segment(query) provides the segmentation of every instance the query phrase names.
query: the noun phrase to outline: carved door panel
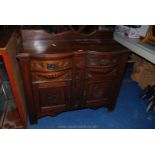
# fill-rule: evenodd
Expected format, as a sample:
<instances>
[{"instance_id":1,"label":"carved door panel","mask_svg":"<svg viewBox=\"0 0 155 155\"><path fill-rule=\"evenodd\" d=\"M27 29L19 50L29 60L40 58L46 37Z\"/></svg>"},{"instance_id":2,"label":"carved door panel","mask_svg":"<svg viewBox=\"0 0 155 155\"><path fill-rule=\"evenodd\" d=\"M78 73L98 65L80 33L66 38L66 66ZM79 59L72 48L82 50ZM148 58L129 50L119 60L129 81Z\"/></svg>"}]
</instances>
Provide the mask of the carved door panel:
<instances>
[{"instance_id":1,"label":"carved door panel","mask_svg":"<svg viewBox=\"0 0 155 155\"><path fill-rule=\"evenodd\" d=\"M39 83L33 84L33 88L34 100L37 113L38 116L40 116L44 114L55 114L59 112L63 111L67 108L69 107L70 101L70 91L71 85L70 87L70 82L48 82L46 83Z\"/></svg>"},{"instance_id":2,"label":"carved door panel","mask_svg":"<svg viewBox=\"0 0 155 155\"><path fill-rule=\"evenodd\" d=\"M86 99L86 106L94 106L107 105L110 100L112 96L112 85L110 81L98 82L90 82L88 81L86 85L86 91L85 95Z\"/></svg>"}]
</instances>

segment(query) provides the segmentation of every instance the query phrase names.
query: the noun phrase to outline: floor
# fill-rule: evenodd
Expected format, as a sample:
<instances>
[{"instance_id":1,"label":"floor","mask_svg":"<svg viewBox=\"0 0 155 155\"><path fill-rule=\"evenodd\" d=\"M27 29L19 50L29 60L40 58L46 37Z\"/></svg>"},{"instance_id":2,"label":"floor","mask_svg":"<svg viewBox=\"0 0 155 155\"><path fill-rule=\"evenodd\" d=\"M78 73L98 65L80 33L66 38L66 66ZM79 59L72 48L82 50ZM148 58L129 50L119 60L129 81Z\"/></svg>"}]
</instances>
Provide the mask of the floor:
<instances>
[{"instance_id":1,"label":"floor","mask_svg":"<svg viewBox=\"0 0 155 155\"><path fill-rule=\"evenodd\" d=\"M64 112L54 117L49 116L41 118L38 120L38 124L34 125L30 125L29 121L27 127L30 129L84 129L134 129L155 128L155 110L152 111L147 113L146 110L147 105L147 101L145 101L139 98L139 94L143 90L137 85L138 84L130 79L130 75L132 70L132 66L128 66L126 70L125 76L123 81L117 101L116 107L114 111L112 112L107 112L109 111L105 108L100 108L96 110L87 109L67 112Z\"/></svg>"}]
</instances>

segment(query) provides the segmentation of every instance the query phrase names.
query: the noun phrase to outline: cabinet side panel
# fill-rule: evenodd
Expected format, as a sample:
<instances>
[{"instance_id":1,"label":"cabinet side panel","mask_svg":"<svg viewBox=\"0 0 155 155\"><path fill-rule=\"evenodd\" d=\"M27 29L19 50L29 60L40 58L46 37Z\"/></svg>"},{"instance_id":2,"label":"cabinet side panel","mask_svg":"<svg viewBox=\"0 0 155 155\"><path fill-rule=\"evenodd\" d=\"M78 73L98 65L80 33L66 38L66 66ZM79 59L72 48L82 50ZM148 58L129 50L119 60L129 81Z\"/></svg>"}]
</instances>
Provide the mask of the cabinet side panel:
<instances>
[{"instance_id":1,"label":"cabinet side panel","mask_svg":"<svg viewBox=\"0 0 155 155\"><path fill-rule=\"evenodd\" d=\"M36 110L35 108L33 95L32 88L32 82L30 70L30 61L29 57L18 57L19 59L20 64L21 68L21 71L24 83L24 86L26 98L26 104L28 109L30 120L30 121L32 124L37 123L37 119Z\"/></svg>"}]
</instances>

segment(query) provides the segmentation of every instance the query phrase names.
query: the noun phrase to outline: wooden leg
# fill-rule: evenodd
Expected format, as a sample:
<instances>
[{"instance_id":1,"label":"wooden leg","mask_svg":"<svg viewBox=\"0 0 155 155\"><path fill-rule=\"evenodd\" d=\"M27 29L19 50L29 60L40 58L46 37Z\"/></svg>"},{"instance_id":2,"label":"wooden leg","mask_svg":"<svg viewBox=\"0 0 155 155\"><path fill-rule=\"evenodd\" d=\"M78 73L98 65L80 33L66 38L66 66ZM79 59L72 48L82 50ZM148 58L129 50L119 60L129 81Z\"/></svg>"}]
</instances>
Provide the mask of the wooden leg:
<instances>
[{"instance_id":1,"label":"wooden leg","mask_svg":"<svg viewBox=\"0 0 155 155\"><path fill-rule=\"evenodd\" d=\"M110 112L114 111L115 107L115 105L109 105L108 108L109 113Z\"/></svg>"},{"instance_id":2,"label":"wooden leg","mask_svg":"<svg viewBox=\"0 0 155 155\"><path fill-rule=\"evenodd\" d=\"M37 124L37 118L33 117L30 116L29 121L30 119L30 124Z\"/></svg>"}]
</instances>

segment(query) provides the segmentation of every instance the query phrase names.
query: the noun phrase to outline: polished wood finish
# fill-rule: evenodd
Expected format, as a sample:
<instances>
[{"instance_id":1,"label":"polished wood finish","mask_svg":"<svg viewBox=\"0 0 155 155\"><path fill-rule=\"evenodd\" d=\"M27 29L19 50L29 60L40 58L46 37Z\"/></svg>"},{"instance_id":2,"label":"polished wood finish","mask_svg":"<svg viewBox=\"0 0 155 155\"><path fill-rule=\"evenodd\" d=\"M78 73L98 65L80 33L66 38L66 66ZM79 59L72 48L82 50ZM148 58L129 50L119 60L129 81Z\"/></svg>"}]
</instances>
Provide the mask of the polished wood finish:
<instances>
[{"instance_id":1,"label":"polished wood finish","mask_svg":"<svg viewBox=\"0 0 155 155\"><path fill-rule=\"evenodd\" d=\"M129 52L128 50L117 43L112 38L112 32L97 32L88 35L73 31L64 32L56 35L50 34L41 30L22 30L21 34L23 41L23 49L17 54L21 67L25 88L28 110L31 123L36 123L39 117L47 115L55 115L61 112L75 109L86 108L97 108L101 106L106 106L110 110L114 110L116 99L118 94Z\"/></svg>"},{"instance_id":2,"label":"polished wood finish","mask_svg":"<svg viewBox=\"0 0 155 155\"><path fill-rule=\"evenodd\" d=\"M21 120L23 125L23 128L26 128L26 124L25 103L25 98L23 88L22 80L20 71L19 66L17 62L16 57L18 46L17 34L12 32L0 32L0 55L2 56L5 66L7 72L11 87L12 91L19 114Z\"/></svg>"},{"instance_id":3,"label":"polished wood finish","mask_svg":"<svg viewBox=\"0 0 155 155\"><path fill-rule=\"evenodd\" d=\"M62 81L61 82L57 82L43 83L39 83L33 84L33 88L35 96L34 97L34 101L36 104L37 114L38 118L39 116L48 115L52 114L54 111L54 114L60 112L65 111L67 107L68 108L70 104L71 90L70 82L66 82Z\"/></svg>"}]
</instances>

